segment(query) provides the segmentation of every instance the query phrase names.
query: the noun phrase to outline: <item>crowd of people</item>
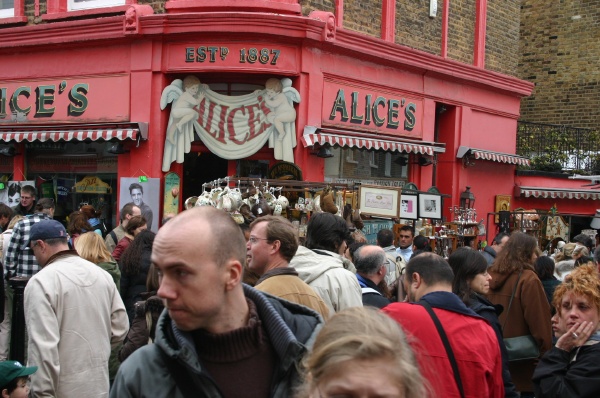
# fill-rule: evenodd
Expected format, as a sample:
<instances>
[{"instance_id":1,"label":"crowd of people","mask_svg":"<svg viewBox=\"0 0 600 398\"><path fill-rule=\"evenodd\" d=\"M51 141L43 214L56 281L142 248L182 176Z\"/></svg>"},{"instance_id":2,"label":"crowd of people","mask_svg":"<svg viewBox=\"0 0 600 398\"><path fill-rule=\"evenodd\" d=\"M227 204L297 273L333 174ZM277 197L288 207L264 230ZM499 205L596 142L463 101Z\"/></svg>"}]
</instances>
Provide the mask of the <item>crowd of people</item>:
<instances>
[{"instance_id":1,"label":"crowd of people","mask_svg":"<svg viewBox=\"0 0 600 398\"><path fill-rule=\"evenodd\" d=\"M0 225L4 230L0 244L4 269L4 318L0 328L0 390L1 396L116 397L354 397L600 397L600 367L596 359L600 338L600 251L584 236L577 236L554 256L542 256L535 238L524 233L499 234L484 251L458 247L447 259L433 253L427 242L408 225L401 228L397 242L389 228L378 231L375 244L369 244L360 230L353 230L343 218L326 212L313 214L308 222L305 241L300 245L296 228L285 217L266 215L241 228L227 212L208 206L189 209L163 223L156 234L148 229L140 208L131 202L120 210L120 225L109 233L98 228L98 212L83 207L70 215L68 228L53 219L54 203L50 198L37 200L29 187L20 195L33 198L29 215L0 205ZM27 367L8 359L11 327L11 290L6 281L15 275L28 278L24 303L27 332Z\"/></svg>"}]
</instances>

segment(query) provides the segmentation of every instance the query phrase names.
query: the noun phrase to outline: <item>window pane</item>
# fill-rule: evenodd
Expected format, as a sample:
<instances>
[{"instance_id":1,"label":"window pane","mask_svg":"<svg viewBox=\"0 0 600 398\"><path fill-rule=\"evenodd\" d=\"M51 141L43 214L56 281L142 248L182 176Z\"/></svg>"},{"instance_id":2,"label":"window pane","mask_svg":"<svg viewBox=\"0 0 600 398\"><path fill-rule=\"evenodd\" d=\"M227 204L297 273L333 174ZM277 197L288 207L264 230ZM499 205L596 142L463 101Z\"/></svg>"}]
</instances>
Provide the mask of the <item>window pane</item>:
<instances>
[{"instance_id":1,"label":"window pane","mask_svg":"<svg viewBox=\"0 0 600 398\"><path fill-rule=\"evenodd\" d=\"M403 185L407 178L408 173L408 155L404 153L377 151L355 148L334 148L332 151L334 157L325 159L325 167L326 179L333 182L337 181L342 182L359 181L366 184L372 183L401 186Z\"/></svg>"}]
</instances>

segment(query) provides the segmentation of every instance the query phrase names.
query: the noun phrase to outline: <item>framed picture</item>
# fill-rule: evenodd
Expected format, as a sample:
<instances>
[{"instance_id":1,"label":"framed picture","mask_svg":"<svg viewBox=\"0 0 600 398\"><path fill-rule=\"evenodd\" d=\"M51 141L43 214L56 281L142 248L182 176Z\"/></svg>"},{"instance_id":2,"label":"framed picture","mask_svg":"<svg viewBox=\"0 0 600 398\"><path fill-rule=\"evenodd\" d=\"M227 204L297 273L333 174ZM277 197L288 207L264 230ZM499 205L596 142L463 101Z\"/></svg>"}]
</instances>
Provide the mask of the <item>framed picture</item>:
<instances>
[{"instance_id":1,"label":"framed picture","mask_svg":"<svg viewBox=\"0 0 600 398\"><path fill-rule=\"evenodd\" d=\"M419 194L418 209L419 218L442 219L441 195L433 194Z\"/></svg>"},{"instance_id":2,"label":"framed picture","mask_svg":"<svg viewBox=\"0 0 600 398\"><path fill-rule=\"evenodd\" d=\"M496 195L495 198L495 213L499 213L501 211L510 211L511 199L511 195ZM499 222L499 215L495 215L495 223L498 224Z\"/></svg>"},{"instance_id":3,"label":"framed picture","mask_svg":"<svg viewBox=\"0 0 600 398\"><path fill-rule=\"evenodd\" d=\"M141 182L139 177L121 177L120 182L119 209L122 209L125 204L133 203L141 209L142 215L147 221L147 229L158 232L159 205L160 197L160 178L147 178L147 181Z\"/></svg>"},{"instance_id":4,"label":"framed picture","mask_svg":"<svg viewBox=\"0 0 600 398\"><path fill-rule=\"evenodd\" d=\"M400 203L400 219L412 219L414 220L418 218L418 195L408 194L401 194Z\"/></svg>"},{"instance_id":5,"label":"framed picture","mask_svg":"<svg viewBox=\"0 0 600 398\"><path fill-rule=\"evenodd\" d=\"M399 218L400 206L399 207L401 191L400 188L362 185L359 188L359 206L360 212L366 215L376 216L380 217Z\"/></svg>"}]
</instances>

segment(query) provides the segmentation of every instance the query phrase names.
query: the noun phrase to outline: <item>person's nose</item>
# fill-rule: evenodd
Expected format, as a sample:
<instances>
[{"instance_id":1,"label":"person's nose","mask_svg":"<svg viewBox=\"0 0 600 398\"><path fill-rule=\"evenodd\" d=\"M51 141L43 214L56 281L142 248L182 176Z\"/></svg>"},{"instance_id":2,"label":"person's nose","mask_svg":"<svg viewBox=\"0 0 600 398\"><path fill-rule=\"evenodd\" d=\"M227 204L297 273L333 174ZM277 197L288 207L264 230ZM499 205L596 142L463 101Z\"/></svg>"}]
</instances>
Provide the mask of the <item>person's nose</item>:
<instances>
[{"instance_id":1,"label":"person's nose","mask_svg":"<svg viewBox=\"0 0 600 398\"><path fill-rule=\"evenodd\" d=\"M176 292L170 284L168 280L168 279L163 276L161 279L159 288L157 292L157 295L162 298L165 299L169 300L173 300L177 297Z\"/></svg>"}]
</instances>

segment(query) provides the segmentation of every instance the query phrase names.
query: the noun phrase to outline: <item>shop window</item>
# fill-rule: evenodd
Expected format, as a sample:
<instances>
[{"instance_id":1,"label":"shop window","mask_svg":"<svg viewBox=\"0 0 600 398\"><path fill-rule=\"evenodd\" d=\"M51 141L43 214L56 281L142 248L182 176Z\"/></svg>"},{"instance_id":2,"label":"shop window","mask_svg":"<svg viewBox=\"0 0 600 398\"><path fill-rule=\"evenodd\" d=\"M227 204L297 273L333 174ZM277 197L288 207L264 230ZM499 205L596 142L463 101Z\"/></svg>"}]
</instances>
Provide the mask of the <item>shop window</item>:
<instances>
[{"instance_id":1,"label":"shop window","mask_svg":"<svg viewBox=\"0 0 600 398\"><path fill-rule=\"evenodd\" d=\"M352 181L361 182L366 184L377 183L388 183L394 185L402 186L408 175L408 155L404 153L377 151L373 151L357 148L342 148L332 152L334 156L330 158L325 159L325 176L327 181L337 182Z\"/></svg>"},{"instance_id":2,"label":"shop window","mask_svg":"<svg viewBox=\"0 0 600 398\"><path fill-rule=\"evenodd\" d=\"M120 5L126 5L125 0L68 0L68 10L71 11L89 9L97 8L110 7Z\"/></svg>"},{"instance_id":3,"label":"shop window","mask_svg":"<svg viewBox=\"0 0 600 398\"><path fill-rule=\"evenodd\" d=\"M0 0L0 24L6 24L13 23L26 22L27 18L24 13L24 0Z\"/></svg>"},{"instance_id":4,"label":"shop window","mask_svg":"<svg viewBox=\"0 0 600 398\"><path fill-rule=\"evenodd\" d=\"M102 213L100 217L109 231L117 225L116 215L117 211L117 156L107 152L110 142L50 142L36 142L25 144L27 174L28 180L35 180L39 197L51 197L57 199L54 218L64 223L68 215L72 212L79 209L82 204L90 204ZM95 181L100 185L108 184L110 190L92 190L88 192L77 192L75 185L87 177L96 177Z\"/></svg>"},{"instance_id":5,"label":"shop window","mask_svg":"<svg viewBox=\"0 0 600 398\"><path fill-rule=\"evenodd\" d=\"M378 152L372 151L370 153L370 157L369 164L370 162L370 167L374 168L378 168L378 163L377 163L379 156Z\"/></svg>"},{"instance_id":6,"label":"shop window","mask_svg":"<svg viewBox=\"0 0 600 398\"><path fill-rule=\"evenodd\" d=\"M14 15L14 0L0 0L0 17L2 18L13 17Z\"/></svg>"}]
</instances>

